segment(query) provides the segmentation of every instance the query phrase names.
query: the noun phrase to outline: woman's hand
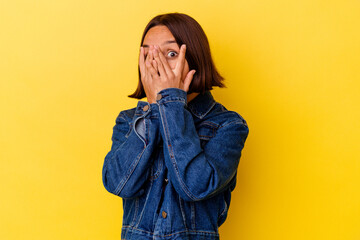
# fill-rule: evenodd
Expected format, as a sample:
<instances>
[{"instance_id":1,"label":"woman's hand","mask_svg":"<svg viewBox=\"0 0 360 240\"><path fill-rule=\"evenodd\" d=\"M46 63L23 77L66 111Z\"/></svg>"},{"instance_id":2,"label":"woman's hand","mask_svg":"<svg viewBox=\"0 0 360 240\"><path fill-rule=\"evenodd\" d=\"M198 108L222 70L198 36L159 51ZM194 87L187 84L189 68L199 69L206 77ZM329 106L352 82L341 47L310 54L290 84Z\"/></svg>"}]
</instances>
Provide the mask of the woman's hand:
<instances>
[{"instance_id":1,"label":"woman's hand","mask_svg":"<svg viewBox=\"0 0 360 240\"><path fill-rule=\"evenodd\" d=\"M162 52L160 51L158 46L152 47L154 46L150 46L149 52L144 62L143 50L141 47L140 62L141 78L147 96L150 103L155 102L156 94L163 89L172 87L181 89L187 92L192 81L195 70L184 72L185 62L185 56L186 48L183 44L180 49L180 53L178 58L174 69L171 68Z\"/></svg>"},{"instance_id":2,"label":"woman's hand","mask_svg":"<svg viewBox=\"0 0 360 240\"><path fill-rule=\"evenodd\" d=\"M152 50L154 56L153 65L149 66L149 70L154 78L157 86L157 91L155 94L163 89L168 88L174 87L175 88L179 88L187 92L191 83L191 82L195 73L195 69L184 73L186 45L184 43L180 49L179 57L178 57L175 68L171 70L171 68L162 52L160 51L158 46L156 44L154 49Z\"/></svg>"},{"instance_id":3,"label":"woman's hand","mask_svg":"<svg viewBox=\"0 0 360 240\"><path fill-rule=\"evenodd\" d=\"M143 46L140 49L139 64L141 79L142 84L149 103L151 103L155 102L156 96L152 93L157 90L154 87L153 79L149 70L148 67L153 59L152 50L151 52L150 50L145 59ZM151 44L150 49L152 49L152 45Z\"/></svg>"}]
</instances>

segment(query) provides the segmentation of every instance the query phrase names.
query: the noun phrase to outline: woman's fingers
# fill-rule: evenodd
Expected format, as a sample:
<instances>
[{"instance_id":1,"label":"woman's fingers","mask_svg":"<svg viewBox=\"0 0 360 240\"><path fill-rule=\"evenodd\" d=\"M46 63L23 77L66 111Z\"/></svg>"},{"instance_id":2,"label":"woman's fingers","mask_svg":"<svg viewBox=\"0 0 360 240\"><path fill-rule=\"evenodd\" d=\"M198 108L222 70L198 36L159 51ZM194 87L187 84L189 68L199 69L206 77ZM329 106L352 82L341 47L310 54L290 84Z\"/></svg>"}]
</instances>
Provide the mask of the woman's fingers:
<instances>
[{"instance_id":1,"label":"woman's fingers","mask_svg":"<svg viewBox=\"0 0 360 240\"><path fill-rule=\"evenodd\" d=\"M151 50L149 50L146 58L145 62L146 70L148 67L149 66L151 65L150 61L152 60L151 55Z\"/></svg>"},{"instance_id":2,"label":"woman's fingers","mask_svg":"<svg viewBox=\"0 0 360 240\"><path fill-rule=\"evenodd\" d=\"M157 45L155 47L154 55L154 59L156 60L154 60L157 65L157 68L160 74L160 76L167 78L167 76L166 71L162 62L160 58L159 51L159 49Z\"/></svg>"},{"instance_id":3,"label":"woman's fingers","mask_svg":"<svg viewBox=\"0 0 360 240\"><path fill-rule=\"evenodd\" d=\"M151 61L152 65L153 66L155 70L158 74L159 75L158 65L155 59L155 49L153 45L151 50L152 52L152 57Z\"/></svg>"},{"instance_id":4,"label":"woman's fingers","mask_svg":"<svg viewBox=\"0 0 360 240\"><path fill-rule=\"evenodd\" d=\"M185 58L186 46L184 43L182 46L181 44L180 50L179 57L176 64L175 69L174 71L178 74L181 74L183 70L185 63Z\"/></svg>"},{"instance_id":5,"label":"woman's fingers","mask_svg":"<svg viewBox=\"0 0 360 240\"><path fill-rule=\"evenodd\" d=\"M173 72L166 59L162 52L159 49L158 54L159 52L159 58L165 70L166 74L168 77L172 75L173 73Z\"/></svg>"},{"instance_id":6,"label":"woman's fingers","mask_svg":"<svg viewBox=\"0 0 360 240\"><path fill-rule=\"evenodd\" d=\"M144 76L145 72L145 68L144 61L145 61L144 56L144 50L142 46L140 47L139 60L139 65L141 76Z\"/></svg>"},{"instance_id":7,"label":"woman's fingers","mask_svg":"<svg viewBox=\"0 0 360 240\"><path fill-rule=\"evenodd\" d=\"M185 91L188 92L189 88L190 85L193 79L194 73L195 75L196 70L192 70L188 72L184 80L183 86Z\"/></svg>"},{"instance_id":8,"label":"woman's fingers","mask_svg":"<svg viewBox=\"0 0 360 240\"><path fill-rule=\"evenodd\" d=\"M149 72L147 65L148 67L149 62L150 54L149 51L146 57L144 67L145 71L145 75L144 80L146 83L145 83L146 85L151 84L152 84L151 81L152 80L150 70Z\"/></svg>"},{"instance_id":9,"label":"woman's fingers","mask_svg":"<svg viewBox=\"0 0 360 240\"><path fill-rule=\"evenodd\" d=\"M158 66L157 62L155 61L157 60L152 60L152 64L155 70L158 74L159 76Z\"/></svg>"},{"instance_id":10,"label":"woman's fingers","mask_svg":"<svg viewBox=\"0 0 360 240\"><path fill-rule=\"evenodd\" d=\"M149 58L148 64L146 66L148 71L150 71L151 75L153 78L154 79L159 79L159 77L157 69L155 69L152 63L153 59L153 53L152 49L151 49L148 54Z\"/></svg>"}]
</instances>

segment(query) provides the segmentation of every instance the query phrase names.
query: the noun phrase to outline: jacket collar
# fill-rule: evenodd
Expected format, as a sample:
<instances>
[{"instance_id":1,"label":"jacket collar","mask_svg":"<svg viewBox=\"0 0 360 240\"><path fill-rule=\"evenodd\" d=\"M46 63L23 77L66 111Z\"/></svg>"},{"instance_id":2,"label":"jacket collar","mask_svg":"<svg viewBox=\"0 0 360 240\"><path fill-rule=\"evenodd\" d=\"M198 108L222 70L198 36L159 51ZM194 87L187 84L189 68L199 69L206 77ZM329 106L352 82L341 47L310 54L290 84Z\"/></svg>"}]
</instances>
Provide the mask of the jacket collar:
<instances>
[{"instance_id":1,"label":"jacket collar","mask_svg":"<svg viewBox=\"0 0 360 240\"><path fill-rule=\"evenodd\" d=\"M196 116L201 119L207 114L209 113L216 103L216 102L213 96L210 91L211 90L207 90L203 93L200 93L194 98L189 102L187 104L188 107L191 112Z\"/></svg>"}]
</instances>

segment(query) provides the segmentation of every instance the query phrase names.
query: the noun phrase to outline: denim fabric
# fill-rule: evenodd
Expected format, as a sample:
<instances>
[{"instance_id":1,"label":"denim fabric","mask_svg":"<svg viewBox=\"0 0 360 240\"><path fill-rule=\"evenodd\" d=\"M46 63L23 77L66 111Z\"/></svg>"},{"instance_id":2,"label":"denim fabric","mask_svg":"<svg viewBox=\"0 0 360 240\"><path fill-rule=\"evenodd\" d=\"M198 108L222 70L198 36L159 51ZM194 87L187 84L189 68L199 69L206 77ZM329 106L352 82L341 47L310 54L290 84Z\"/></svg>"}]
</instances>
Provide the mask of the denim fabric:
<instances>
[{"instance_id":1,"label":"denim fabric","mask_svg":"<svg viewBox=\"0 0 360 240\"><path fill-rule=\"evenodd\" d=\"M155 103L150 104L144 101L138 101L137 107L121 111L117 117L113 132L111 149L105 157L102 172L102 181L107 191L123 199L123 221L121 239L152 240L169 239L206 240L219 239L219 233L218 229L225 221L230 206L231 192L235 189L237 170L241 155L249 130L247 123L240 114L234 111L227 110L223 105L215 101L210 91L198 95L187 103L187 92L178 88L167 88L158 92L158 97Z\"/></svg>"}]
</instances>

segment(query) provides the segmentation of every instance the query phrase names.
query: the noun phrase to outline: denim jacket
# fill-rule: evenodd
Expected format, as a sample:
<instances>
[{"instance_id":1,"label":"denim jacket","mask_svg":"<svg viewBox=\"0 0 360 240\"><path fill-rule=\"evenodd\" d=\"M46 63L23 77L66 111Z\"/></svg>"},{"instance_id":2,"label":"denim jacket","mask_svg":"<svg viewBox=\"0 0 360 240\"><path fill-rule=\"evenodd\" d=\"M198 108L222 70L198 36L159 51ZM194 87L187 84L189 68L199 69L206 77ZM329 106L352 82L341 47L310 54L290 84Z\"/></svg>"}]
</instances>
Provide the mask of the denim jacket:
<instances>
[{"instance_id":1,"label":"denim jacket","mask_svg":"<svg viewBox=\"0 0 360 240\"><path fill-rule=\"evenodd\" d=\"M249 130L246 121L236 112L228 110L221 104L215 101L210 91L198 95L187 103L187 92L178 88L166 88L157 93L156 103L150 103L139 100L137 106L131 109L121 111L116 119L116 123L113 129L111 150L105 156L102 172L103 185L107 191L123 199L123 215L121 239L134 239L138 240L163 239L211 240L219 239L219 233L218 229L225 221L230 206L231 192L235 189L237 170L241 155Z\"/></svg>"}]
</instances>

